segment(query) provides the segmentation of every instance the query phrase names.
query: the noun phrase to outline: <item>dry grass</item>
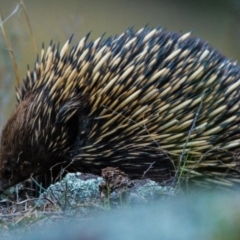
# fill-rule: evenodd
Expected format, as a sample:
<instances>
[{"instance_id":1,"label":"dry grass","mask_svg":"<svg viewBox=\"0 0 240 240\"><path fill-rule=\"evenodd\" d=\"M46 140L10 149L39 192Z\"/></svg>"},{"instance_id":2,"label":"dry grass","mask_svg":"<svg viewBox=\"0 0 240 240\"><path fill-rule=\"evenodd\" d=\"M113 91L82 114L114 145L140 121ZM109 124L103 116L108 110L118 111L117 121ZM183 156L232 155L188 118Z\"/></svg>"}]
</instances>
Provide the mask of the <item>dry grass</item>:
<instances>
[{"instance_id":1,"label":"dry grass","mask_svg":"<svg viewBox=\"0 0 240 240\"><path fill-rule=\"evenodd\" d=\"M12 49L11 41L10 40L4 25L4 19L3 15L1 11L1 8L0 11L1 30L6 43L7 47L13 67L16 79L16 83L18 87L20 84L20 80L19 73L17 65L15 58L14 53Z\"/></svg>"}]
</instances>

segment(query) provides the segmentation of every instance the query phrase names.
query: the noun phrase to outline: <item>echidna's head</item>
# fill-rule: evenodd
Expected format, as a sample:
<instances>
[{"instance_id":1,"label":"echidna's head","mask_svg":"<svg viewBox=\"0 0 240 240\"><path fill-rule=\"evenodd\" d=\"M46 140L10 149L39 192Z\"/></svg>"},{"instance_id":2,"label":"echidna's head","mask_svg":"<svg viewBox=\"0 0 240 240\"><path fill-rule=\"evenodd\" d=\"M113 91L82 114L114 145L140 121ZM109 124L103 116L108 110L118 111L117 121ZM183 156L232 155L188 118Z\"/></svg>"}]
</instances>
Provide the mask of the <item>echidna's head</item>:
<instances>
[{"instance_id":1,"label":"echidna's head","mask_svg":"<svg viewBox=\"0 0 240 240\"><path fill-rule=\"evenodd\" d=\"M29 178L30 176L39 175L48 171L55 164L65 160L75 136L72 132L69 131L71 125L73 128L74 120L74 114L66 121L65 117L69 116L65 111L70 110L66 107L70 105L67 103L55 111L48 105L44 104L44 100L38 101L39 95L35 94L34 96L28 97L21 102L20 103L4 127L1 135L0 156L0 192L5 190L9 187ZM69 114L73 113L71 110Z\"/></svg>"},{"instance_id":2,"label":"echidna's head","mask_svg":"<svg viewBox=\"0 0 240 240\"><path fill-rule=\"evenodd\" d=\"M0 154L0 191L4 190L9 187L29 177L31 170L29 169L33 168L27 157L29 152L31 152L29 140L30 126L26 120L28 111L28 101L24 101L19 105L6 124L3 129L1 137Z\"/></svg>"}]
</instances>

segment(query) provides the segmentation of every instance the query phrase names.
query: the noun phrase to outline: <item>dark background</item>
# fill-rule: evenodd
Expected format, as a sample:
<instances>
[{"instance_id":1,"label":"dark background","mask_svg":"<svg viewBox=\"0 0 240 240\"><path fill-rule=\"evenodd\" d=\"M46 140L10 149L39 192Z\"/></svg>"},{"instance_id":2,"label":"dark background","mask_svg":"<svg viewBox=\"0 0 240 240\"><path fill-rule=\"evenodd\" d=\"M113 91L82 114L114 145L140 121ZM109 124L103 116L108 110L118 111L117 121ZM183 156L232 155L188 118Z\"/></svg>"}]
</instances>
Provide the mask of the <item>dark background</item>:
<instances>
[{"instance_id":1,"label":"dark background","mask_svg":"<svg viewBox=\"0 0 240 240\"><path fill-rule=\"evenodd\" d=\"M162 26L168 30L185 32L192 31L194 36L200 37L219 50L225 55L235 61L240 59L240 0L154 0L150 1L136 0L63 0L24 0L25 5L37 44L39 53L43 41L47 47L51 39L55 42L60 42L61 46L74 32L74 38L73 43L77 43L85 34L91 31L91 39L95 39L106 31L106 36L118 34L133 26L137 30L147 24L151 27ZM13 46L13 51L18 64L19 71L21 80L25 77L27 63L31 69L36 58L36 54L32 45L29 30L22 10L18 10L15 14L7 20L5 26L7 30ZM0 35L0 130L15 106L14 87L16 83L7 48L1 32ZM20 2L16 0L0 0L0 8L5 18L11 14Z\"/></svg>"}]
</instances>

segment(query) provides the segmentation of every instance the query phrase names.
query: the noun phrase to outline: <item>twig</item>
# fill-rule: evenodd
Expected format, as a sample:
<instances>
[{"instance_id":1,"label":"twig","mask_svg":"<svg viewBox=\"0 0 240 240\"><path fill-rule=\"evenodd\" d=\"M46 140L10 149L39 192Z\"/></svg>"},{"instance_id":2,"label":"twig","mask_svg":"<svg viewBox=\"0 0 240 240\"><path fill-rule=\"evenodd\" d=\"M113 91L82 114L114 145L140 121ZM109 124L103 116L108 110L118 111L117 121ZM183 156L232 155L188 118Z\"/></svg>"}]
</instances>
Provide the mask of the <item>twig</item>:
<instances>
[{"instance_id":1,"label":"twig","mask_svg":"<svg viewBox=\"0 0 240 240\"><path fill-rule=\"evenodd\" d=\"M156 161L152 162L146 171L145 170L143 174L141 178L142 180L146 174L152 167L155 163L155 162Z\"/></svg>"},{"instance_id":2,"label":"twig","mask_svg":"<svg viewBox=\"0 0 240 240\"><path fill-rule=\"evenodd\" d=\"M20 4L18 5L21 5L22 8L28 25L28 27L30 31L31 38L34 50L36 54L38 53L37 49L37 45L34 37L33 30L32 30L28 15L27 14L26 8L24 4L23 0L20 0Z\"/></svg>"},{"instance_id":3,"label":"twig","mask_svg":"<svg viewBox=\"0 0 240 240\"><path fill-rule=\"evenodd\" d=\"M19 73L16 61L15 60L14 54L12 48L11 43L8 36L4 26L4 24L6 21L7 20L17 12L19 8L18 4L17 6L11 14L4 20L3 15L0 8L0 26L6 43L9 53L12 63L13 66L16 79L17 86L21 85L20 84L20 80Z\"/></svg>"},{"instance_id":4,"label":"twig","mask_svg":"<svg viewBox=\"0 0 240 240\"><path fill-rule=\"evenodd\" d=\"M184 157L186 153L186 148L191 136L191 133L194 131L196 123L198 119L201 108L202 110L203 101L205 93L205 89L204 92L203 92L200 104L198 108L194 119L190 129L188 133L188 135L184 145L183 150L180 157L177 169L176 168L175 176L176 176L173 180L171 185L174 186L176 183L176 179L178 179L178 177L177 177L179 173Z\"/></svg>"}]
</instances>

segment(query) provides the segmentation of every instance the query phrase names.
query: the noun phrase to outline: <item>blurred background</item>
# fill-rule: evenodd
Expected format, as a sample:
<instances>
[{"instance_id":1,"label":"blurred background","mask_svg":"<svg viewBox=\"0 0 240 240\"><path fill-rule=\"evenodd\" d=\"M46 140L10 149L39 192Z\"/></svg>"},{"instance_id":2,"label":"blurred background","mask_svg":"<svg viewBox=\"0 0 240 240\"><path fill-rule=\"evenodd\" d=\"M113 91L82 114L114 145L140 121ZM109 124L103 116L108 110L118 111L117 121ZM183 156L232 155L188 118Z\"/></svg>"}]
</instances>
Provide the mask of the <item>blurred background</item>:
<instances>
[{"instance_id":1,"label":"blurred background","mask_svg":"<svg viewBox=\"0 0 240 240\"><path fill-rule=\"evenodd\" d=\"M240 0L152 0L148 1L138 0L70 0L66 1L62 0L24 0L24 2L31 25L37 44L37 50L40 51L43 41L46 47L52 39L55 42L60 42L61 46L74 33L73 43L77 43L85 34L91 31L91 39L95 39L106 31L106 36L118 34L124 31L129 27L133 27L137 30L147 24L151 27L161 26L169 31L186 32L192 31L194 35L206 41L234 61L240 60ZM0 0L0 6L2 14L6 20L5 26L11 41L14 55L18 65L20 79L24 79L28 63L32 70L36 58L36 54L33 47L28 26L23 11L18 5L19 0ZM5 42L2 33L0 33L0 130L15 107L16 103L14 94L16 82L13 69Z\"/></svg>"}]
</instances>

